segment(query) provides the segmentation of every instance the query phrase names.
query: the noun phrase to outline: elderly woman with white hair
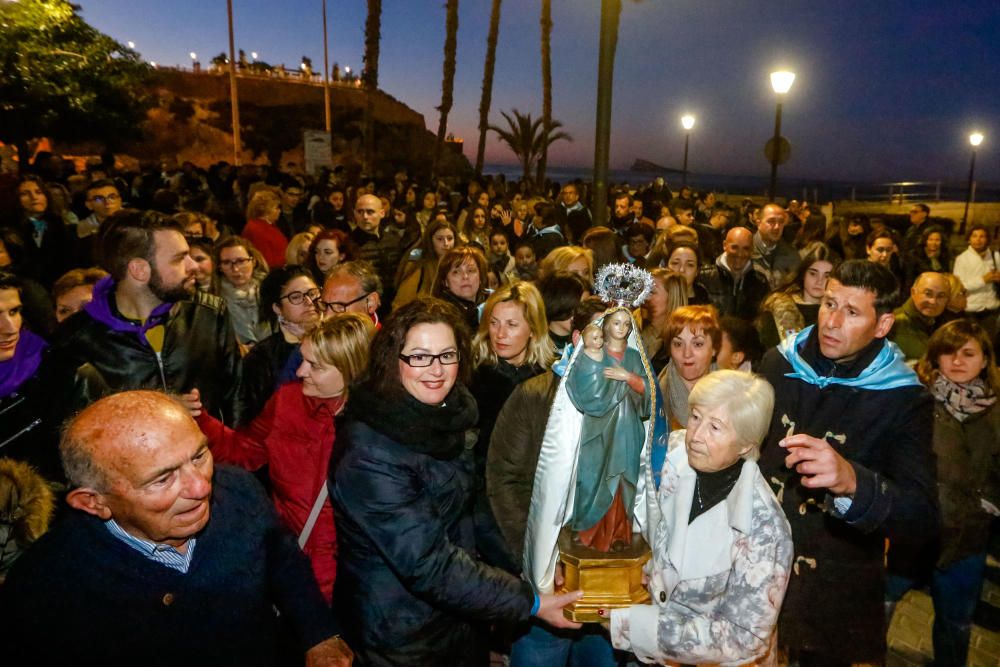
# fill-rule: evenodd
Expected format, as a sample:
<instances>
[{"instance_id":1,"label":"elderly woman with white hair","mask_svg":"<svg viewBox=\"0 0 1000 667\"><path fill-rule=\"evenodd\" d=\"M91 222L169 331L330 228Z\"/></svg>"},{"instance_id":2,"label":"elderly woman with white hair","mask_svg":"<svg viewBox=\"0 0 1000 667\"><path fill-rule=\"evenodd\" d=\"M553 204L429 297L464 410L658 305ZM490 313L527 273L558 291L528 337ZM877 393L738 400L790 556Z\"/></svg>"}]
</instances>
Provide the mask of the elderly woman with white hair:
<instances>
[{"instance_id":1,"label":"elderly woman with white hair","mask_svg":"<svg viewBox=\"0 0 1000 667\"><path fill-rule=\"evenodd\" d=\"M746 372L726 370L712 373L699 380L690 393L687 429L671 433L671 449L658 478L658 487L649 508L652 558L645 568L652 603L599 612L609 618L614 648L632 651L642 662L719 663L737 664L774 660L774 630L787 585L793 552L790 528L779 503L756 465L759 448L768 431L774 402L773 388L765 381Z\"/></svg>"}]
</instances>

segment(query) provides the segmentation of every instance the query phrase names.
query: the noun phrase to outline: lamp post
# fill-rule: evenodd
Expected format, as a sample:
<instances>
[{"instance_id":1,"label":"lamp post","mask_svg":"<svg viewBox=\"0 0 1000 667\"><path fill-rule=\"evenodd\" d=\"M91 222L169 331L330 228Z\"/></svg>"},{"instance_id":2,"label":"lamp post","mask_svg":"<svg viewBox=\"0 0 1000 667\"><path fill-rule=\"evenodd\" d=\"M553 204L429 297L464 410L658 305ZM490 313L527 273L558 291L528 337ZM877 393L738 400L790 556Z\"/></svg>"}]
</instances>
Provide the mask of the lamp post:
<instances>
[{"instance_id":1,"label":"lamp post","mask_svg":"<svg viewBox=\"0 0 1000 667\"><path fill-rule=\"evenodd\" d=\"M686 114L681 117L681 123L686 132L685 137L683 161L682 187L687 185L688 163L690 130L695 126L695 117L690 114Z\"/></svg>"},{"instance_id":2,"label":"lamp post","mask_svg":"<svg viewBox=\"0 0 1000 667\"><path fill-rule=\"evenodd\" d=\"M325 127L327 134L331 134L331 96L329 82L328 45L327 26L327 7L326 0L322 0L323 43L324 55L324 98L325 120Z\"/></svg>"},{"instance_id":3,"label":"lamp post","mask_svg":"<svg viewBox=\"0 0 1000 667\"><path fill-rule=\"evenodd\" d=\"M231 103L231 118L233 141L233 158L235 167L240 165L241 147L241 138L238 93L236 70L236 61L233 22L232 0L227 0L229 61L229 72Z\"/></svg>"},{"instance_id":4,"label":"lamp post","mask_svg":"<svg viewBox=\"0 0 1000 667\"><path fill-rule=\"evenodd\" d=\"M774 134L770 151L771 168L768 198L773 201L776 195L777 169L781 155L782 142L781 131L782 102L783 96L790 90L795 78L795 73L787 71L775 71L770 74L772 88L778 97L776 110Z\"/></svg>"},{"instance_id":5,"label":"lamp post","mask_svg":"<svg viewBox=\"0 0 1000 667\"><path fill-rule=\"evenodd\" d=\"M591 194L593 222L594 226L605 226L608 216L607 201L608 173L612 108L613 76L622 0L601 0L601 13L598 64L597 103L595 130L595 147L593 189Z\"/></svg>"},{"instance_id":6,"label":"lamp post","mask_svg":"<svg viewBox=\"0 0 1000 667\"><path fill-rule=\"evenodd\" d=\"M983 134L979 132L975 132L969 135L969 141L972 148L968 181L967 195L963 217L961 227L961 232L965 232L970 205L974 194L975 183L974 178L974 173L977 147L981 144L984 138Z\"/></svg>"}]
</instances>

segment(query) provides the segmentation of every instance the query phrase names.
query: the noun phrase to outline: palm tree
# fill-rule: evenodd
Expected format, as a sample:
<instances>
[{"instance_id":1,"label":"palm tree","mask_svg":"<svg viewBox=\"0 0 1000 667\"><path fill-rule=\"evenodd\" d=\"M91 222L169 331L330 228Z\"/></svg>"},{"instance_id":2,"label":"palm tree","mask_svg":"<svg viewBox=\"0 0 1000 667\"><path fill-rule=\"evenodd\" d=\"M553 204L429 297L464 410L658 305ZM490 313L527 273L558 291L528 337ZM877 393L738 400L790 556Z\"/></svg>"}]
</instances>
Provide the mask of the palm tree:
<instances>
[{"instance_id":1,"label":"palm tree","mask_svg":"<svg viewBox=\"0 0 1000 667\"><path fill-rule=\"evenodd\" d=\"M374 94L378 87L378 67L380 44L380 32L382 0L367 0L368 11L365 26L365 40L363 81L366 92L366 105L364 111L364 126L363 130L364 144L364 163L365 173L373 175L375 170L374 123Z\"/></svg>"},{"instance_id":2,"label":"palm tree","mask_svg":"<svg viewBox=\"0 0 1000 667\"><path fill-rule=\"evenodd\" d=\"M476 175L481 177L483 168L486 139L488 128L488 117L491 103L493 80L496 57L496 48L498 39L500 12L502 0L493 0L490 20L484 69L481 100L479 110L480 115L479 122L479 137L475 169Z\"/></svg>"},{"instance_id":3,"label":"palm tree","mask_svg":"<svg viewBox=\"0 0 1000 667\"><path fill-rule=\"evenodd\" d=\"M443 80L442 85L442 99L439 107L440 115L435 152L432 167L432 182L436 181L437 174L447 129L447 119L453 104L453 92L456 61L458 21L458 0L447 0L446 7L446 36L444 48Z\"/></svg>"},{"instance_id":4,"label":"palm tree","mask_svg":"<svg viewBox=\"0 0 1000 667\"><path fill-rule=\"evenodd\" d=\"M489 129L497 134L499 140L506 144L517 157L522 167L522 177L525 182L530 182L532 169L548 146L558 140L573 140L567 132L557 131L563 125L558 121L552 119L548 133L544 131L542 118L532 119L531 114L522 114L516 109L512 109L512 116L505 112L501 112L509 127L504 128L491 125Z\"/></svg>"},{"instance_id":5,"label":"palm tree","mask_svg":"<svg viewBox=\"0 0 1000 667\"><path fill-rule=\"evenodd\" d=\"M551 0L541 0L541 50L543 93L542 124L546 133L550 133L552 128L552 84L551 61L551 32L552 28L551 7ZM544 189L547 164L547 145L543 150L538 162L537 183L540 188Z\"/></svg>"}]
</instances>

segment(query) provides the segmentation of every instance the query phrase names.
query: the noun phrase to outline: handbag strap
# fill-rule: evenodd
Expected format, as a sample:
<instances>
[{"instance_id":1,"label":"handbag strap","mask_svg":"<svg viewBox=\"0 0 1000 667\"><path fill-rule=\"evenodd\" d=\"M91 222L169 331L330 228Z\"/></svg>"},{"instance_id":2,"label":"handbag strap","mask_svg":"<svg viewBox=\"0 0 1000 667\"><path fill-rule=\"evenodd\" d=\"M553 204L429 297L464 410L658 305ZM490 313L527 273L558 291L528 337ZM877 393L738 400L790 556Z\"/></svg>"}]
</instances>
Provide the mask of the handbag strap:
<instances>
[{"instance_id":1,"label":"handbag strap","mask_svg":"<svg viewBox=\"0 0 1000 667\"><path fill-rule=\"evenodd\" d=\"M308 516L308 517L298 538L298 544L301 550L304 548L314 528L324 504L328 497L328 486L325 479Z\"/></svg>"}]
</instances>

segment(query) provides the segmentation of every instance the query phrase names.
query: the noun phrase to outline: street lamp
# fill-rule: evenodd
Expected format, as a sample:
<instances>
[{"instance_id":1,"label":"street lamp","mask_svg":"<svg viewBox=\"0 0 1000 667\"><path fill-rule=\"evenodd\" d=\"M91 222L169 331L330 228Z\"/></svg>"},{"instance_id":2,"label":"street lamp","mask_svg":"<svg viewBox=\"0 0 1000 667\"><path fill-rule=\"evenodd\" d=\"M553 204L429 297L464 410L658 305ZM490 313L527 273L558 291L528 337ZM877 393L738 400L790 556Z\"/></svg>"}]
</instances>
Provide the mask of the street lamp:
<instances>
[{"instance_id":1,"label":"street lamp","mask_svg":"<svg viewBox=\"0 0 1000 667\"><path fill-rule=\"evenodd\" d=\"M683 165L682 186L687 185L689 144L690 130L695 126L695 117L690 114L686 114L681 117L681 123L686 132L685 137L684 150Z\"/></svg>"},{"instance_id":2,"label":"street lamp","mask_svg":"<svg viewBox=\"0 0 1000 667\"><path fill-rule=\"evenodd\" d=\"M795 73L787 71L775 71L770 74L772 88L778 97L775 120L775 127L770 149L771 171L768 195L770 200L774 200L776 196L777 168L781 157L783 139L781 135L782 96L788 93L795 79Z\"/></svg>"},{"instance_id":3,"label":"street lamp","mask_svg":"<svg viewBox=\"0 0 1000 667\"><path fill-rule=\"evenodd\" d=\"M254 51L250 53L253 61L256 61L258 57L258 53Z\"/></svg>"},{"instance_id":4,"label":"street lamp","mask_svg":"<svg viewBox=\"0 0 1000 667\"><path fill-rule=\"evenodd\" d=\"M323 41L324 57L323 61L324 71L323 75L324 101L325 129L328 135L331 133L331 96L329 80L329 75L330 71L328 59L329 54L328 49L327 18L327 7L326 0L322 0Z\"/></svg>"},{"instance_id":5,"label":"street lamp","mask_svg":"<svg viewBox=\"0 0 1000 667\"><path fill-rule=\"evenodd\" d=\"M134 41L129 41L128 40L127 45L130 49L134 49L135 48L135 44Z\"/></svg>"},{"instance_id":6,"label":"street lamp","mask_svg":"<svg viewBox=\"0 0 1000 667\"><path fill-rule=\"evenodd\" d=\"M969 137L969 142L972 147L968 182L967 195L963 217L961 227L961 232L965 231L970 206L974 193L975 184L974 179L974 174L976 154L976 150L985 137L981 132L973 132Z\"/></svg>"}]
</instances>

